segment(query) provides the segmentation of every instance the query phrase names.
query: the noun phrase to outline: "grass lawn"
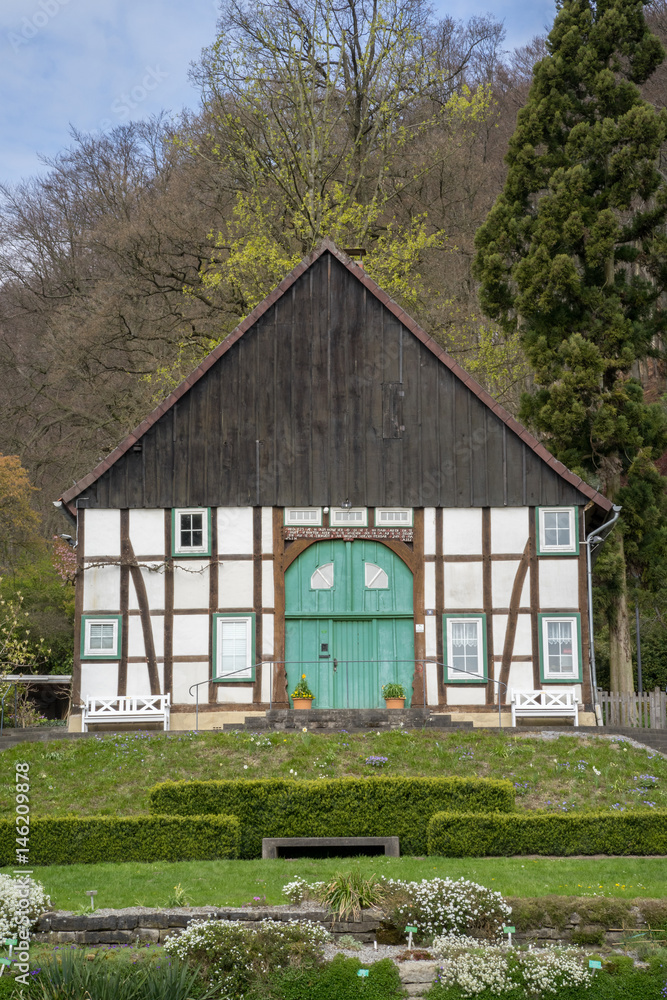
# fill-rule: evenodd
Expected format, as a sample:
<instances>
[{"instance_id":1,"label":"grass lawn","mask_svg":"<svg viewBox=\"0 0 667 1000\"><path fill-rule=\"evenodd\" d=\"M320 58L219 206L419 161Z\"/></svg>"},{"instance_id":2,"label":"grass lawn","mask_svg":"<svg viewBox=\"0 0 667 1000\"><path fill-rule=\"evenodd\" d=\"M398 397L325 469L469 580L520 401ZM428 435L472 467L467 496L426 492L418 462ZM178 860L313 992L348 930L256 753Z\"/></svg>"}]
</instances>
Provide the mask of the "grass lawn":
<instances>
[{"instance_id":1,"label":"grass lawn","mask_svg":"<svg viewBox=\"0 0 667 1000\"><path fill-rule=\"evenodd\" d=\"M286 903L281 887L298 875L309 881L323 880L335 872L359 866L363 872L408 880L437 877L468 878L510 896L535 897L549 895L590 896L596 894L626 899L667 897L667 864L661 858L546 859L510 858L450 859L428 858L375 858L224 861L102 864L35 867L35 877L44 884L55 908L74 909L90 906L85 890L97 889L96 908L119 908L138 905L169 906L176 885L180 885L188 897L189 905L234 905L251 904L254 896L269 904Z\"/></svg>"},{"instance_id":2,"label":"grass lawn","mask_svg":"<svg viewBox=\"0 0 667 1000\"><path fill-rule=\"evenodd\" d=\"M0 801L0 816L13 816L13 763L21 761L30 763L32 815L77 813L129 815L148 811L148 793L152 785L162 780L283 777L295 780L378 774L428 776L460 775L506 778L515 785L518 809L543 809L566 813L574 810L667 808L667 760L653 751L638 750L625 742L602 738L508 736L482 730L441 733L430 730L353 734L342 732L319 734L186 733L169 736L159 733L107 734L80 740L22 744L1 754L6 778ZM381 769L365 762L371 755L388 757Z\"/></svg>"}]
</instances>

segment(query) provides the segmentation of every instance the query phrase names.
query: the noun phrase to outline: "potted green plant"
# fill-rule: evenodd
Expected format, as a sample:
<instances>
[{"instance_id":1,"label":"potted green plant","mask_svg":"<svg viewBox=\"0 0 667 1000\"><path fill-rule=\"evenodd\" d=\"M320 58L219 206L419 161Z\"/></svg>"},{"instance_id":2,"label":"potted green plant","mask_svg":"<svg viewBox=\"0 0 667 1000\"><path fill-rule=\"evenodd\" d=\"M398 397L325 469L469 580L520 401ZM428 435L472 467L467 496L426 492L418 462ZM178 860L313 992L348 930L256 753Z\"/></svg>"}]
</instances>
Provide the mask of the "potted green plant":
<instances>
[{"instance_id":1,"label":"potted green plant","mask_svg":"<svg viewBox=\"0 0 667 1000\"><path fill-rule=\"evenodd\" d=\"M306 675L303 673L299 681L291 695L293 702L293 708L297 710L306 710L311 708L315 697L308 687L306 680Z\"/></svg>"},{"instance_id":2,"label":"potted green plant","mask_svg":"<svg viewBox=\"0 0 667 1000\"><path fill-rule=\"evenodd\" d=\"M405 704L405 692L403 686L397 683L388 683L383 686L382 692L386 705L386 709L403 709Z\"/></svg>"}]
</instances>

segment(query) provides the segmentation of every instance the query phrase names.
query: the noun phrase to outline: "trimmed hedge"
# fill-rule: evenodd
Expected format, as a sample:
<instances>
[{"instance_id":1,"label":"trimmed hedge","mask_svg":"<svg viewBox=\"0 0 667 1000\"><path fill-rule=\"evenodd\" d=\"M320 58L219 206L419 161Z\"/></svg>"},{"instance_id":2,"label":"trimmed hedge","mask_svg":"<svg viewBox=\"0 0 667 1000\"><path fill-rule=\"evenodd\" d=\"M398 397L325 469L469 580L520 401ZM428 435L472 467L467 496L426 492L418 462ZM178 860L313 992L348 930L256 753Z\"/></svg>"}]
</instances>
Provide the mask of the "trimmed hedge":
<instances>
[{"instance_id":1,"label":"trimmed hedge","mask_svg":"<svg viewBox=\"0 0 667 1000\"><path fill-rule=\"evenodd\" d=\"M441 810L475 812L511 811L514 807L514 790L510 782L487 779L390 777L384 778L353 778L310 781L275 779L165 782L155 786L150 792L150 812L174 815L231 814L239 818L241 825L241 858L261 857L262 837L399 836L401 854L418 855L426 853L428 819Z\"/></svg>"},{"instance_id":2,"label":"trimmed hedge","mask_svg":"<svg viewBox=\"0 0 667 1000\"><path fill-rule=\"evenodd\" d=\"M161 815L150 815L126 817L106 816L85 817L70 815L59 817L30 817L29 866L38 865L137 861L139 862L205 860L239 857L240 825L237 817L225 815L188 817ZM0 866L16 866L16 823L3 818L0 822Z\"/></svg>"},{"instance_id":3,"label":"trimmed hedge","mask_svg":"<svg viewBox=\"0 0 667 1000\"><path fill-rule=\"evenodd\" d=\"M515 813L511 815L440 812L432 816L428 824L428 854L451 857L531 855L662 855L667 854L667 810L644 812L563 814L543 813Z\"/></svg>"}]
</instances>

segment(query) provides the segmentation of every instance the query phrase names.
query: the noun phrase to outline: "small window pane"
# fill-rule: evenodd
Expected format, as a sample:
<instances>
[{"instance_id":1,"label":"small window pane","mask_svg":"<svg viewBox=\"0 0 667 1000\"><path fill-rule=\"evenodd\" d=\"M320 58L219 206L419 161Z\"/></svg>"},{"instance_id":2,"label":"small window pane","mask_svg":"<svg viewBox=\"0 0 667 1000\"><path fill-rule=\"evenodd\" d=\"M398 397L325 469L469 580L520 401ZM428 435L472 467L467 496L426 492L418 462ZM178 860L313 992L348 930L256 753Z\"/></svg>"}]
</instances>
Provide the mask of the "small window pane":
<instances>
[{"instance_id":1,"label":"small window pane","mask_svg":"<svg viewBox=\"0 0 667 1000\"><path fill-rule=\"evenodd\" d=\"M250 666L248 662L248 625L246 620L219 619L219 628L220 649L219 656L219 675L234 674L240 678L249 670Z\"/></svg>"},{"instance_id":2,"label":"small window pane","mask_svg":"<svg viewBox=\"0 0 667 1000\"><path fill-rule=\"evenodd\" d=\"M203 548L203 515L200 511L199 513L184 513L180 515L181 528L180 533L180 542L181 548Z\"/></svg>"},{"instance_id":3,"label":"small window pane","mask_svg":"<svg viewBox=\"0 0 667 1000\"><path fill-rule=\"evenodd\" d=\"M469 622L451 622L450 626L452 630L452 667L456 670L464 671L468 673L480 674L479 624L476 620Z\"/></svg>"},{"instance_id":4,"label":"small window pane","mask_svg":"<svg viewBox=\"0 0 667 1000\"><path fill-rule=\"evenodd\" d=\"M334 581L334 563L328 563L316 568L311 577L311 589L332 589Z\"/></svg>"},{"instance_id":5,"label":"small window pane","mask_svg":"<svg viewBox=\"0 0 667 1000\"><path fill-rule=\"evenodd\" d=\"M320 511L318 507L317 509L288 509L287 514L287 519L288 523L298 523L311 522L315 524L319 523L320 517Z\"/></svg>"},{"instance_id":6,"label":"small window pane","mask_svg":"<svg viewBox=\"0 0 667 1000\"><path fill-rule=\"evenodd\" d=\"M571 546L571 520L569 511L544 511L543 515L544 519L544 544L548 547L560 547L567 548Z\"/></svg>"},{"instance_id":7,"label":"small window pane","mask_svg":"<svg viewBox=\"0 0 667 1000\"><path fill-rule=\"evenodd\" d=\"M572 674L574 670L573 639L572 621L547 621L547 665L549 674Z\"/></svg>"},{"instance_id":8,"label":"small window pane","mask_svg":"<svg viewBox=\"0 0 667 1000\"><path fill-rule=\"evenodd\" d=\"M409 519L409 511L403 510L384 510L379 512L379 519L381 523L408 523Z\"/></svg>"},{"instance_id":9,"label":"small window pane","mask_svg":"<svg viewBox=\"0 0 667 1000\"><path fill-rule=\"evenodd\" d=\"M94 622L89 624L89 648L92 650L113 650L115 645L114 640L114 634L115 628L114 623L96 623Z\"/></svg>"},{"instance_id":10,"label":"small window pane","mask_svg":"<svg viewBox=\"0 0 667 1000\"><path fill-rule=\"evenodd\" d=\"M363 512L356 510L341 510L335 512L335 521L342 522L362 523L363 519Z\"/></svg>"},{"instance_id":11,"label":"small window pane","mask_svg":"<svg viewBox=\"0 0 667 1000\"><path fill-rule=\"evenodd\" d=\"M387 573L380 567L374 564L365 562L365 586L370 589L387 589L389 585Z\"/></svg>"}]
</instances>

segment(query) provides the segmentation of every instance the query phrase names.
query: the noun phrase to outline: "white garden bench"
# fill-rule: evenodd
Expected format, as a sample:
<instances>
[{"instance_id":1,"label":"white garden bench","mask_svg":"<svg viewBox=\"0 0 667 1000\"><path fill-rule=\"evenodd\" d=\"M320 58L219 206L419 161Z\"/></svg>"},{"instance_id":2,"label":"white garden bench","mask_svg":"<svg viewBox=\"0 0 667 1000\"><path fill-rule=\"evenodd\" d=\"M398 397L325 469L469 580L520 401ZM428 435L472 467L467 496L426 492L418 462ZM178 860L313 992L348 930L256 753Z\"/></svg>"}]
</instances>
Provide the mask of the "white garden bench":
<instances>
[{"instance_id":1,"label":"white garden bench","mask_svg":"<svg viewBox=\"0 0 667 1000\"><path fill-rule=\"evenodd\" d=\"M83 707L82 731L87 732L90 723L109 723L162 722L164 731L168 731L170 727L170 694L135 696L120 696L108 698L89 696Z\"/></svg>"},{"instance_id":2,"label":"white garden bench","mask_svg":"<svg viewBox=\"0 0 667 1000\"><path fill-rule=\"evenodd\" d=\"M512 727L516 726L516 719L526 717L573 717L574 725L578 727L578 706L575 689L550 690L512 690L511 699Z\"/></svg>"}]
</instances>

